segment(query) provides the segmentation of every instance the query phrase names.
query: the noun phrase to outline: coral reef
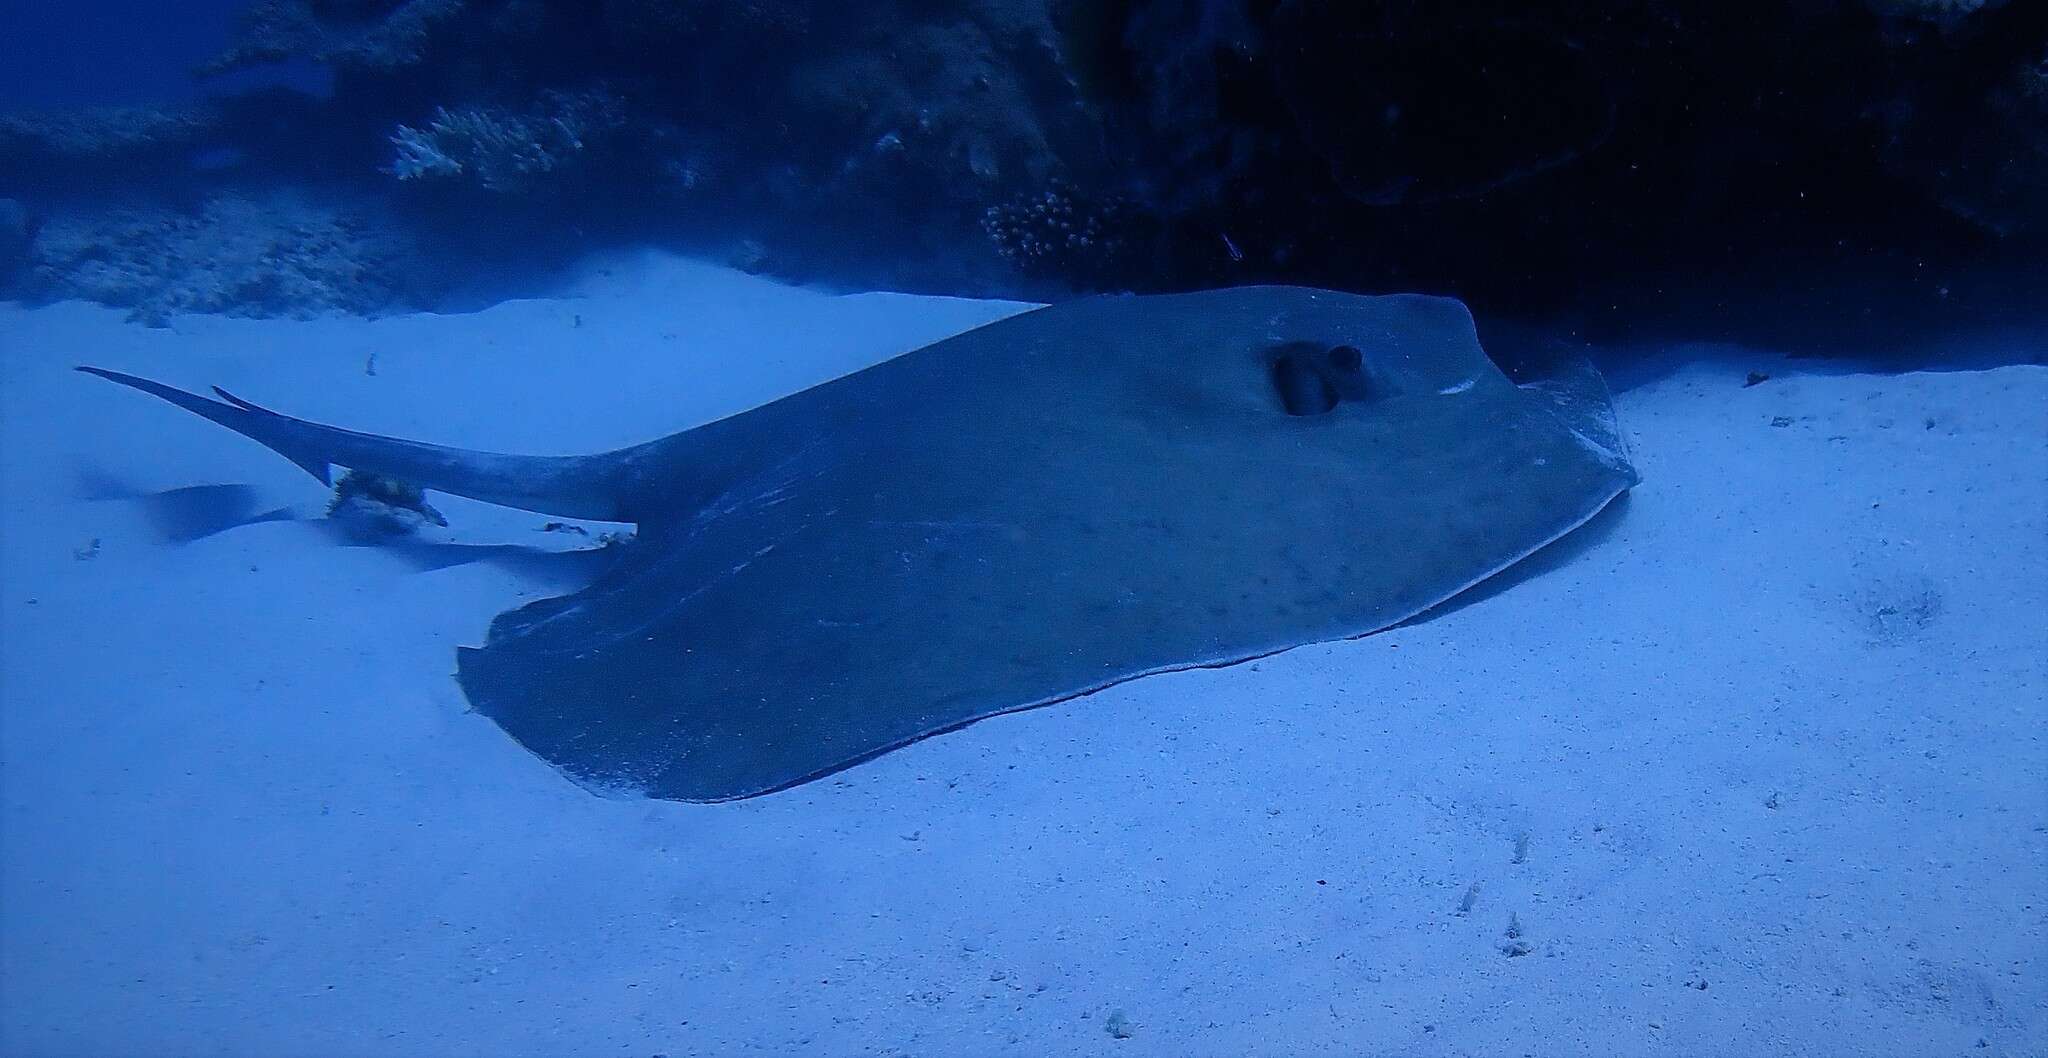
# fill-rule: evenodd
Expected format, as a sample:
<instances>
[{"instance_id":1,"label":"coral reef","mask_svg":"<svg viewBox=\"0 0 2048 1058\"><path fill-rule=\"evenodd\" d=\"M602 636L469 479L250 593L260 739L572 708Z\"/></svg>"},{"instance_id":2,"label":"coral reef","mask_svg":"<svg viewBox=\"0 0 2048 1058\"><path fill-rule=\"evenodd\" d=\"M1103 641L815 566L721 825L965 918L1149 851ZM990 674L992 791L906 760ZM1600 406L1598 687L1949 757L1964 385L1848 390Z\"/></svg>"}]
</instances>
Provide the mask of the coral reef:
<instances>
[{"instance_id":1,"label":"coral reef","mask_svg":"<svg viewBox=\"0 0 2048 1058\"><path fill-rule=\"evenodd\" d=\"M57 218L56 247L68 246L91 203L151 191L158 220L109 219L113 242L159 246L198 203L285 186L372 202L393 243L442 230L521 232L535 256L566 256L607 240L659 241L707 253L738 245L752 268L957 293L1057 295L1057 289L1156 289L1263 280L1453 292L1494 310L1586 303L1600 283L1740 268L1777 256L1930 263L2026 258L2048 231L2048 4L2003 0L1483 0L1447 5L1408 0L978 0L822 5L793 0L253 0L211 73L297 60L332 73L332 97L239 95L188 108L0 116L0 191ZM30 285L172 306L229 304L198 292L144 294L93 265L38 249ZM377 302L386 294L315 293L340 269L287 270L240 311Z\"/></svg>"},{"instance_id":2,"label":"coral reef","mask_svg":"<svg viewBox=\"0 0 2048 1058\"><path fill-rule=\"evenodd\" d=\"M232 48L203 66L200 73L215 74L294 59L371 70L392 70L419 63L426 55L432 29L461 11L466 0L257 0L242 13Z\"/></svg>"},{"instance_id":3,"label":"coral reef","mask_svg":"<svg viewBox=\"0 0 2048 1058\"><path fill-rule=\"evenodd\" d=\"M331 169L337 158L332 145L347 138L316 101L300 93L266 88L226 98L164 106L100 106L0 111L0 194L71 199L129 193L145 187L180 194L194 186L217 190L219 182L241 169L259 170L274 178L311 178Z\"/></svg>"},{"instance_id":4,"label":"coral reef","mask_svg":"<svg viewBox=\"0 0 2048 1058\"><path fill-rule=\"evenodd\" d=\"M498 107L437 108L433 121L422 128L400 125L390 139L397 152L387 171L400 180L463 178L494 192L511 193L533 190L540 181L585 163L626 125L623 101L606 92L593 91L578 93L544 93L540 106L526 113Z\"/></svg>"},{"instance_id":5,"label":"coral reef","mask_svg":"<svg viewBox=\"0 0 2048 1058\"><path fill-rule=\"evenodd\" d=\"M154 326L166 325L173 314L191 312L304 318L335 311L375 315L421 303L426 272L413 259L413 248L397 240L370 212L309 201L299 196L222 194L189 211L151 205L59 212L42 225L29 258L22 292L33 301L81 298L130 309L132 319Z\"/></svg>"},{"instance_id":6,"label":"coral reef","mask_svg":"<svg viewBox=\"0 0 2048 1058\"><path fill-rule=\"evenodd\" d=\"M132 106L31 110L0 113L0 193L27 195L41 191L56 195L76 194L81 189L132 184L189 170L191 157L219 138L222 127L221 109L210 104L160 108Z\"/></svg>"},{"instance_id":7,"label":"coral reef","mask_svg":"<svg viewBox=\"0 0 2048 1058\"><path fill-rule=\"evenodd\" d=\"M465 0L360 1L263 0L251 7L237 46L210 69L299 58L325 64L338 75L332 111L352 122L382 116L382 169L405 184L438 187L444 199L466 189L509 206L525 195L547 195L583 212L583 224L646 230L648 217L696 217L718 226L744 216L771 218L756 229L721 232L725 238L865 247L926 260L974 246L983 210L1057 176L1100 170L1100 132L1065 71L1043 3L982 0L936 9L918 0L891 0L848 8L772 0Z\"/></svg>"},{"instance_id":8,"label":"coral reef","mask_svg":"<svg viewBox=\"0 0 2048 1058\"><path fill-rule=\"evenodd\" d=\"M1065 279L1087 288L1108 288L1133 270L1133 259L1147 243L1143 216L1127 201L1116 196L1095 200L1062 181L1053 181L1046 191L1023 195L986 210L981 223L1003 260L1028 277Z\"/></svg>"},{"instance_id":9,"label":"coral reef","mask_svg":"<svg viewBox=\"0 0 2048 1058\"><path fill-rule=\"evenodd\" d=\"M162 108L135 106L104 106L0 114L0 151L10 155L28 154L77 159L133 156L189 146L203 140L218 124L218 114L209 107Z\"/></svg>"}]
</instances>

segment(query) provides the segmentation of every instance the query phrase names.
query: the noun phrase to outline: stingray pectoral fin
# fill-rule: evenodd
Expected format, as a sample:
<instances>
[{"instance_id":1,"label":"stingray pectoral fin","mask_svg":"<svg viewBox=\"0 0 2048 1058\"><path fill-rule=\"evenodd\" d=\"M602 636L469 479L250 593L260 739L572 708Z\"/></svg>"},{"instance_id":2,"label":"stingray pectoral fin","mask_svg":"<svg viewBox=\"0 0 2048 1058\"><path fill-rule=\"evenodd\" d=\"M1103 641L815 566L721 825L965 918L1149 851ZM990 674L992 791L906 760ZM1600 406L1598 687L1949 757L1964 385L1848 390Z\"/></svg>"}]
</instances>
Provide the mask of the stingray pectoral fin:
<instances>
[{"instance_id":1,"label":"stingray pectoral fin","mask_svg":"<svg viewBox=\"0 0 2048 1058\"><path fill-rule=\"evenodd\" d=\"M330 467L341 466L402 480L419 487L514 508L574 518L611 521L637 521L619 485L633 451L590 456L519 456L459 449L352 431L293 418L261 407L216 388L219 401L121 372L82 366L78 370L155 396L261 443L307 471L324 484L331 484Z\"/></svg>"}]
</instances>

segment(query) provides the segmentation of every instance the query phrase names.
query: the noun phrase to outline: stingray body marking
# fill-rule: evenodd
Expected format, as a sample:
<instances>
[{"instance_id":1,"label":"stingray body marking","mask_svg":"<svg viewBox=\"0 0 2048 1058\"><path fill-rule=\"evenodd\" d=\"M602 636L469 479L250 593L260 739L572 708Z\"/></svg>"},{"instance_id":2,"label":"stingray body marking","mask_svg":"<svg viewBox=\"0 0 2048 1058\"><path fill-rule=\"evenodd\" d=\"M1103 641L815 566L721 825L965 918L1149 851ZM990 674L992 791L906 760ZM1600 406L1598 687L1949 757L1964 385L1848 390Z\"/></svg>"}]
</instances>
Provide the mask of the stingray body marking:
<instances>
[{"instance_id":1,"label":"stingray body marking","mask_svg":"<svg viewBox=\"0 0 2048 1058\"><path fill-rule=\"evenodd\" d=\"M1010 317L730 417L628 449L588 456L505 456L356 433L284 416L218 391L214 400L113 371L81 369L172 402L276 450L324 482L335 465L550 515L639 523L639 537L586 589L499 615L482 647L459 649L459 681L472 703L528 749L593 790L712 802L780 790L976 720L1077 697L1145 674L1232 663L1309 642L1368 635L1416 616L1580 526L1636 481L1603 385L1588 365L1518 388L1485 358L1463 305L1444 299L1254 286L1180 295L1091 297Z\"/></svg>"}]
</instances>

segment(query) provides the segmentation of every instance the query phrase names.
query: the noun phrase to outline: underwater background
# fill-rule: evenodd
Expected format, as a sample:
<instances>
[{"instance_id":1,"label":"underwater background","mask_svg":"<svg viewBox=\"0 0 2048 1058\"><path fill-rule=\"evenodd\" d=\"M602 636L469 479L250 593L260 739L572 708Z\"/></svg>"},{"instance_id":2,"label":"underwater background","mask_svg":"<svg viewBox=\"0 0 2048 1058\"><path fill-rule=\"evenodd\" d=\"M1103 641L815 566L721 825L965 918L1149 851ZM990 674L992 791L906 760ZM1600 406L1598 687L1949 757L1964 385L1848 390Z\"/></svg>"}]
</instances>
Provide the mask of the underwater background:
<instances>
[{"instance_id":1,"label":"underwater background","mask_svg":"<svg viewBox=\"0 0 2048 1058\"><path fill-rule=\"evenodd\" d=\"M2017 0L1622 0L1434 5L1395 0L881 0L226 0L177 4L0 2L0 1052L9 1055L1051 1055L2048 1055L2048 4ZM1506 378L1538 386L1564 365L1598 365L1638 484L1603 513L1501 576L1392 629L1219 667L1162 673L932 737L770 795L711 805L592 793L498 727L451 675L504 611L583 591L636 546L630 524L517 511L390 481L321 482L241 437L71 371L90 364L355 430L493 453L597 453L717 422L1045 305L1262 284L1457 298ZM1046 438L990 434L991 465Z\"/></svg>"},{"instance_id":2,"label":"underwater background","mask_svg":"<svg viewBox=\"0 0 2048 1058\"><path fill-rule=\"evenodd\" d=\"M0 88L13 107L117 103L160 104L203 96L208 89L192 79L190 70L227 45L239 5L231 2L194 3L171 6L142 2L59 5L10 0L0 11L7 23L9 43Z\"/></svg>"}]
</instances>

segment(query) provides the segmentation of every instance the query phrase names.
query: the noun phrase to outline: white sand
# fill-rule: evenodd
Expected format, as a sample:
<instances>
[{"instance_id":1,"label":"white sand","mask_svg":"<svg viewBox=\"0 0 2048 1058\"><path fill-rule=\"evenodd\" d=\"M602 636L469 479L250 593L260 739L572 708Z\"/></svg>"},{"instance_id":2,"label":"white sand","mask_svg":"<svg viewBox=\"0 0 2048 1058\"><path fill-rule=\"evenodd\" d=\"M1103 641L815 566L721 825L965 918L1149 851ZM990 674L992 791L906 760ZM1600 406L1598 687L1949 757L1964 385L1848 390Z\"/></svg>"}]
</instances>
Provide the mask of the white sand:
<instances>
[{"instance_id":1,"label":"white sand","mask_svg":"<svg viewBox=\"0 0 2048 1058\"><path fill-rule=\"evenodd\" d=\"M303 323L188 318L154 332L87 305L0 309L4 843L0 920L0 1039L7 1054L453 1055L457 1054L1192 1055L2016 1055L2048 1050L2048 369L1803 377L1766 354L1683 365L1619 398L1645 483L1550 570L1418 626L1226 669L1157 677L930 740L795 791L718 807L599 799L571 785L464 706L452 657L504 608L575 585L574 562L468 563L427 570L412 552L340 546L310 521L251 524L183 546L159 542L137 502L83 498L83 482L111 476L139 490L248 481L268 503L317 512L326 492L280 458L194 417L66 369L77 362L121 368L357 428L511 451L588 451L672 432L1002 315L1018 306L881 295L833 298L689 264L628 261L572 299L508 304L475 315ZM535 517L450 500L446 543L558 542ZM1777 379L1744 389L1744 370L1768 362ZM1531 952L1503 954L1511 914Z\"/></svg>"}]
</instances>

